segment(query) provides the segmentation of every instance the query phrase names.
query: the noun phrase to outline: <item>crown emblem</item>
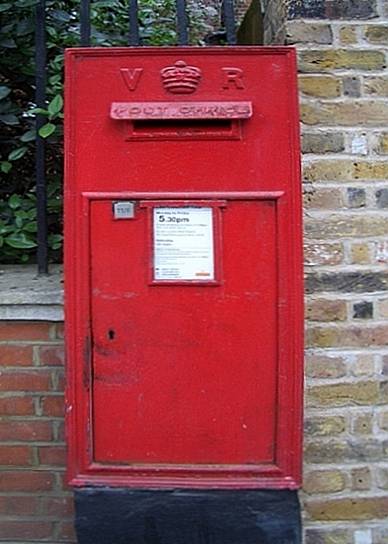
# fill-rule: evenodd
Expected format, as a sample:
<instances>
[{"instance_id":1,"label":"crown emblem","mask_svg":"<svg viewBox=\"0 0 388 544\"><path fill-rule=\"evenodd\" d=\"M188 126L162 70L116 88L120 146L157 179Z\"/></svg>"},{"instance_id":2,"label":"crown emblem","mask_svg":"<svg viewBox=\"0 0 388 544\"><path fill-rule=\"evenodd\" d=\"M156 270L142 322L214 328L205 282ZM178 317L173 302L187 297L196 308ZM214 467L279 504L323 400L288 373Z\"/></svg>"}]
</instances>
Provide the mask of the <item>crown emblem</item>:
<instances>
[{"instance_id":1,"label":"crown emblem","mask_svg":"<svg viewBox=\"0 0 388 544\"><path fill-rule=\"evenodd\" d=\"M174 65L163 68L160 73L164 87L168 91L175 94L189 94L195 91L201 79L201 70L194 66L189 66L182 60L178 60Z\"/></svg>"}]
</instances>

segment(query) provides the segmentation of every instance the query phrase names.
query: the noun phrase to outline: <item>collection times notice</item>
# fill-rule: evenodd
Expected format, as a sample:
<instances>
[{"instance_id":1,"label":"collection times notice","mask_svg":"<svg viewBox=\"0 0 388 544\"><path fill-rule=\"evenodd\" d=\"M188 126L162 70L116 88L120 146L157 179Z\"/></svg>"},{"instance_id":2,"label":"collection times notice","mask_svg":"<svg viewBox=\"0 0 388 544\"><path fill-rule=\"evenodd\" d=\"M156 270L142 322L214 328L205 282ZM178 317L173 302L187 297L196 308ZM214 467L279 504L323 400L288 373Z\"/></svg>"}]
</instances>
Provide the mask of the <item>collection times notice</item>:
<instances>
[{"instance_id":1,"label":"collection times notice","mask_svg":"<svg viewBox=\"0 0 388 544\"><path fill-rule=\"evenodd\" d=\"M210 281L215 279L214 265L213 214L212 207L158 207L153 209L154 251L154 280L181 280Z\"/></svg>"}]
</instances>

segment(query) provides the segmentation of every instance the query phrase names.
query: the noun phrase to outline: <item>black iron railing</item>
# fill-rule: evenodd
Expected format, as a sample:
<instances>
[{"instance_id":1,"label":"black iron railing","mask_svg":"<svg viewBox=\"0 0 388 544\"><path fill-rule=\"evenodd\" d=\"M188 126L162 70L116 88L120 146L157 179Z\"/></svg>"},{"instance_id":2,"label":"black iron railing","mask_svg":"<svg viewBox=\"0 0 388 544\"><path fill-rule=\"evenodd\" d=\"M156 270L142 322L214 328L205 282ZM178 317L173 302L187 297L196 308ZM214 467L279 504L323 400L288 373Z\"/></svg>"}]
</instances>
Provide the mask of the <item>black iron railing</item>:
<instances>
[{"instance_id":1,"label":"black iron railing","mask_svg":"<svg viewBox=\"0 0 388 544\"><path fill-rule=\"evenodd\" d=\"M37 253L38 273L43 274L48 273L48 254L47 201L47 196L45 162L45 140L39 134L39 130L47 120L42 115L38 114L36 120L36 133L37 131L35 158L37 206ZM45 27L46 19L46 0L38 0L36 7L36 91L35 100L38 108L46 108L46 80L47 58L46 35ZM189 24L186 6L186 0L176 0L176 19L177 45L187 45L189 40ZM233 0L223 0L222 7L222 18L225 30L225 41L228 46L236 44L235 14ZM80 23L80 45L88 47L91 43L91 0L81 0L79 17ZM138 16L138 0L129 0L128 10L129 20L128 45L133 46L141 45Z\"/></svg>"}]
</instances>

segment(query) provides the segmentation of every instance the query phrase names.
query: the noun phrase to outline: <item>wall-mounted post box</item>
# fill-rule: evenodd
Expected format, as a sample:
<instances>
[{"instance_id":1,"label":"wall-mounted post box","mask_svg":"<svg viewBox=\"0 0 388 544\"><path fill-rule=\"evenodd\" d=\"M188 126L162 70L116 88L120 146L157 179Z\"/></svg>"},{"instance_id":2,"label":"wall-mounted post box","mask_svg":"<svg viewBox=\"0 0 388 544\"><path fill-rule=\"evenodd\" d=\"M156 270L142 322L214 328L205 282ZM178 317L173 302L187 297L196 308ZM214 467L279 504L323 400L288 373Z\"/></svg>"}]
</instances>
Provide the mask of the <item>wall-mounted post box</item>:
<instances>
[{"instance_id":1,"label":"wall-mounted post box","mask_svg":"<svg viewBox=\"0 0 388 544\"><path fill-rule=\"evenodd\" d=\"M300 483L302 351L301 224L298 131L295 54L291 48L229 47L225 48L149 48L73 49L67 52L66 83L66 178L65 201L67 361L67 431L69 451L69 483L74 486L101 486L149 489L191 488L256 489L296 489Z\"/></svg>"}]
</instances>

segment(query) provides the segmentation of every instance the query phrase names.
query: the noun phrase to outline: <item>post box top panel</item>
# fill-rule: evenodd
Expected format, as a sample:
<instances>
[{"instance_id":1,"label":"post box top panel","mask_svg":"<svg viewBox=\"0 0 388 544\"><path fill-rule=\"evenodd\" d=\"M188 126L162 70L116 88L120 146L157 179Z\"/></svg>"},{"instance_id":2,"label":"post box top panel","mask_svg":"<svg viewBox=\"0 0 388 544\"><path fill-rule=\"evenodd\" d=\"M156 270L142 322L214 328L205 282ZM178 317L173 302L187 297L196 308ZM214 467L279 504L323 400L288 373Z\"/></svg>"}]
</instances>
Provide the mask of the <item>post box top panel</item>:
<instances>
[{"instance_id":1,"label":"post box top panel","mask_svg":"<svg viewBox=\"0 0 388 544\"><path fill-rule=\"evenodd\" d=\"M164 48L77 48L66 51L66 111L67 189L72 192L97 190L172 191L253 190L289 190L299 184L298 118L296 84L295 50L285 47L182 47Z\"/></svg>"}]
</instances>

